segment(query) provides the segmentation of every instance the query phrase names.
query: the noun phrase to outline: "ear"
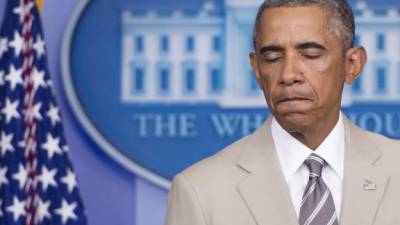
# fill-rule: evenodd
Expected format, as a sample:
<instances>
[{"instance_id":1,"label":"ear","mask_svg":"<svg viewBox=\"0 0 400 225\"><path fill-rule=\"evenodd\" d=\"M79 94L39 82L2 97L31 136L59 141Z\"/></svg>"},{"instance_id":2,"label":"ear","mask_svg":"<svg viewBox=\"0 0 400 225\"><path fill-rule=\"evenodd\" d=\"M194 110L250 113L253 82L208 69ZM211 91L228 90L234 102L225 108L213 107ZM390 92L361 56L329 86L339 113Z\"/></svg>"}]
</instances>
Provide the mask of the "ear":
<instances>
[{"instance_id":1,"label":"ear","mask_svg":"<svg viewBox=\"0 0 400 225\"><path fill-rule=\"evenodd\" d=\"M366 51L363 46L359 46L357 47L348 49L345 56L345 83L350 84L352 84L361 74L367 60L367 55Z\"/></svg>"}]
</instances>

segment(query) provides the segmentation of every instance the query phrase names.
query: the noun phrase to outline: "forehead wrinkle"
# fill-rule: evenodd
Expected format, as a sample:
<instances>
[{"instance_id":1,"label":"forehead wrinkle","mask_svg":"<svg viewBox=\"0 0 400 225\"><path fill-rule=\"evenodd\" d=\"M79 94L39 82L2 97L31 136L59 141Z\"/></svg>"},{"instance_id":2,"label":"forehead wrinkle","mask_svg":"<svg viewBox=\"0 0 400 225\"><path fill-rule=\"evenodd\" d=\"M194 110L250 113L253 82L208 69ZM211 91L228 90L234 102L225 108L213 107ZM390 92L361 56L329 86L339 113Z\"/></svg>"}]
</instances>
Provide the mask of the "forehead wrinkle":
<instances>
[{"instance_id":1,"label":"forehead wrinkle","mask_svg":"<svg viewBox=\"0 0 400 225\"><path fill-rule=\"evenodd\" d=\"M311 8L309 7L280 7L267 9L263 12L260 32L258 36L260 46L275 45L282 46L286 43L292 43L296 45L307 42L315 42L326 46L326 33L329 32L329 28L327 20L327 11L315 5L313 8L321 9L318 12L322 20L317 18L320 23L311 22L310 18L304 17L304 19L287 21L278 19L280 17L289 17L293 15L293 11L284 9L303 8ZM297 32L300 30L308 30L313 33ZM279 35L286 32L289 35ZM299 12L300 14L305 12ZM275 16L279 14L279 17ZM292 42L296 41L296 43Z\"/></svg>"},{"instance_id":2,"label":"forehead wrinkle","mask_svg":"<svg viewBox=\"0 0 400 225\"><path fill-rule=\"evenodd\" d=\"M262 16L262 23L268 23L268 27L264 26L257 42L263 45L271 43L260 43L266 39L274 44L278 44L281 45L285 43L291 43L291 41L294 45L306 42L315 42L327 47L328 47L329 40L336 42L340 45L340 51L343 47L341 42L343 38L340 38L340 26L336 24L341 22L334 18L330 20L330 12L326 7L318 6L301 6L297 7L281 7L266 9ZM293 15L293 11L288 10L278 11L280 9L311 8L318 9L311 13L319 16L315 17L318 21L317 23L308 21L314 21L311 19L306 17L304 20L296 21L291 20L285 21L278 19L279 17L284 18ZM284 35L274 36L274 33L285 32L289 35ZM298 32L302 29L308 29L313 33ZM308 16L310 12L301 12L296 13L296 15L300 15L303 13ZM263 40L260 39L261 36L264 36ZM297 43L293 43L294 39ZM333 22L337 25L332 25Z\"/></svg>"}]
</instances>

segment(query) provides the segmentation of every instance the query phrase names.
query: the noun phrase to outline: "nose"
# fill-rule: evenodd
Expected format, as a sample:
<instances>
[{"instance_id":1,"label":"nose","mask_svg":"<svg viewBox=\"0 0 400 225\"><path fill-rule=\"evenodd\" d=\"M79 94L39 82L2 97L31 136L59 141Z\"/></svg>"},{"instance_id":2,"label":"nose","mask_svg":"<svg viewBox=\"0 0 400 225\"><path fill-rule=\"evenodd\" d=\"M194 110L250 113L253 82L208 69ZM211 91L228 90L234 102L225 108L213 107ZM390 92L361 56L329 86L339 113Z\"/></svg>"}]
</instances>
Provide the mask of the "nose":
<instances>
[{"instance_id":1,"label":"nose","mask_svg":"<svg viewBox=\"0 0 400 225\"><path fill-rule=\"evenodd\" d=\"M289 86L303 83L303 76L301 75L301 71L299 67L300 61L293 55L288 55L285 59L282 65L281 72L279 79L279 84L283 86Z\"/></svg>"}]
</instances>

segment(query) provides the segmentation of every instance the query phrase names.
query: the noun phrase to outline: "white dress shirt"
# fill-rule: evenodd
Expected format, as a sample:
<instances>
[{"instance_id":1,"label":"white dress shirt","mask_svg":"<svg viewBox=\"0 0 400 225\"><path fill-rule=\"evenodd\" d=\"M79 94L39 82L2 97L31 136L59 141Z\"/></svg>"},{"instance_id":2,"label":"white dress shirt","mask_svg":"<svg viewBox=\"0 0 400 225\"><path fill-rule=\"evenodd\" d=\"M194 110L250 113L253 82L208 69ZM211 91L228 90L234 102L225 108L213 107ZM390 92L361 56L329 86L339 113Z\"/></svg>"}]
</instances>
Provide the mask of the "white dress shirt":
<instances>
[{"instance_id":1,"label":"white dress shirt","mask_svg":"<svg viewBox=\"0 0 400 225\"><path fill-rule=\"evenodd\" d=\"M271 125L272 136L286 183L287 183L290 192L291 198L297 217L299 217L300 205L304 191L309 179L309 171L306 165L303 162L312 152L322 157L327 163L322 172L322 178L328 187L333 197L336 213L340 219L341 201L342 192L343 172L345 142L344 125L342 119L342 115L340 114L338 121L334 128L326 138L315 151L312 150L293 137L286 131L282 128L275 118L273 118Z\"/></svg>"}]
</instances>

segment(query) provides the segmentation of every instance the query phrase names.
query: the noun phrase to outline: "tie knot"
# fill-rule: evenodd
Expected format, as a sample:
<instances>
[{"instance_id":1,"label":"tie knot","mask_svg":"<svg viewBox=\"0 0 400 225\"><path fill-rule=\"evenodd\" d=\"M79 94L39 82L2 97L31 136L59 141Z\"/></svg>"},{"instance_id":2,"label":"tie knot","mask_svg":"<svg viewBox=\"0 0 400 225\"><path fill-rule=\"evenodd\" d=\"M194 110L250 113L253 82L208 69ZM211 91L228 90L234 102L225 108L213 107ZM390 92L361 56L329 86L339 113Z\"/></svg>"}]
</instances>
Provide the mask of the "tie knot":
<instances>
[{"instance_id":1,"label":"tie knot","mask_svg":"<svg viewBox=\"0 0 400 225\"><path fill-rule=\"evenodd\" d=\"M319 156L313 153L306 159L304 163L305 163L308 168L310 172L310 177L321 177L322 169L323 168L325 164L325 160Z\"/></svg>"}]
</instances>

